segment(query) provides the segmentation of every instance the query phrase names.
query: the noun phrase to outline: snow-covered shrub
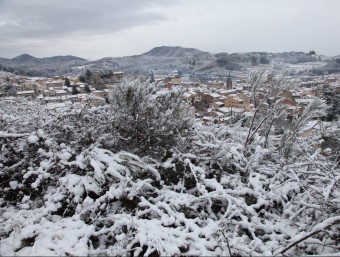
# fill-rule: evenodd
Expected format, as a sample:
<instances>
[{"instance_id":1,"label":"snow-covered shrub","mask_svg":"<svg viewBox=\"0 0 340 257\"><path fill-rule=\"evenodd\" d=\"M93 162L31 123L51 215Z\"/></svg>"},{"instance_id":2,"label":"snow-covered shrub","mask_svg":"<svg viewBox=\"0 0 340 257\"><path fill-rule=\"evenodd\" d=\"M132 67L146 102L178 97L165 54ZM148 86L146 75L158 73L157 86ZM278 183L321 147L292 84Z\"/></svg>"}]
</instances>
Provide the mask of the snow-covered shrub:
<instances>
[{"instance_id":1,"label":"snow-covered shrub","mask_svg":"<svg viewBox=\"0 0 340 257\"><path fill-rule=\"evenodd\" d=\"M325 139L333 137L340 131L335 124L321 123L317 126L313 115L300 116L296 121L295 131L288 130L280 139L268 133L268 138L243 124L201 126L198 122L190 128L191 119L184 114L185 123L181 123L183 112L174 110L182 104L176 92L158 91L148 86L142 88L129 84L121 87L124 93L120 97L131 97L130 101L116 98L111 105L94 108L69 108L53 114L39 105L26 102L0 103L0 255L45 255L52 256L69 255L148 256L201 255L205 256L252 255L272 255L331 254L339 252L340 192L340 171L334 155L336 150L326 146ZM280 141L291 135L291 147L287 156ZM252 139L245 145L250 130ZM166 108L173 110L173 116L167 113ZM150 106L161 108L162 112L154 110ZM179 122L173 125L168 119ZM168 105L158 105L168 101Z\"/></svg>"},{"instance_id":2,"label":"snow-covered shrub","mask_svg":"<svg viewBox=\"0 0 340 257\"><path fill-rule=\"evenodd\" d=\"M180 139L187 136L193 122L193 116L190 112L189 105L183 101L181 92L177 87L169 91L160 84L141 83L137 81L132 82L126 82L113 87L110 93L111 105L117 121L115 125L122 139L121 143L129 146L129 150L138 153L151 153L164 154L167 148L176 145L181 141Z\"/></svg>"}]
</instances>

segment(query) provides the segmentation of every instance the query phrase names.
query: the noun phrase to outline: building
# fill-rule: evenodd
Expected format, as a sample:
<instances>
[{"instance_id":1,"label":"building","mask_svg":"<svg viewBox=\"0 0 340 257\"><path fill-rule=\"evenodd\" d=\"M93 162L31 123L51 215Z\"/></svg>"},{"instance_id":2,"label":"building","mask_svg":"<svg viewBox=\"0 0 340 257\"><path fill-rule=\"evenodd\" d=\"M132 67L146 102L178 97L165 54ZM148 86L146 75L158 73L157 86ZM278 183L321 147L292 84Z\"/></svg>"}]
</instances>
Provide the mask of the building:
<instances>
[{"instance_id":1,"label":"building","mask_svg":"<svg viewBox=\"0 0 340 257\"><path fill-rule=\"evenodd\" d=\"M52 87L54 88L57 87L61 87L59 88L63 87L64 83L64 81L62 80L56 80L52 81L47 81L45 84L46 89L48 89Z\"/></svg>"},{"instance_id":2,"label":"building","mask_svg":"<svg viewBox=\"0 0 340 257\"><path fill-rule=\"evenodd\" d=\"M215 80L213 81L208 81L207 85L208 85L209 88L216 89L223 89L225 87L225 83L223 81L219 81Z\"/></svg>"},{"instance_id":3,"label":"building","mask_svg":"<svg viewBox=\"0 0 340 257\"><path fill-rule=\"evenodd\" d=\"M218 108L217 111L218 112L223 114L223 117L231 117L240 116L244 113L244 109L240 108L224 107L220 107L222 108Z\"/></svg>"},{"instance_id":4,"label":"building","mask_svg":"<svg viewBox=\"0 0 340 257\"><path fill-rule=\"evenodd\" d=\"M332 90L334 94L340 94L340 83L336 83L332 84Z\"/></svg>"},{"instance_id":5,"label":"building","mask_svg":"<svg viewBox=\"0 0 340 257\"><path fill-rule=\"evenodd\" d=\"M124 73L122 72L113 72L112 78L112 82L115 83L120 83L122 82L124 77Z\"/></svg>"},{"instance_id":6,"label":"building","mask_svg":"<svg viewBox=\"0 0 340 257\"><path fill-rule=\"evenodd\" d=\"M221 96L219 94L213 93L203 93L202 96L202 100L204 100L208 103L212 103L218 101Z\"/></svg>"},{"instance_id":7,"label":"building","mask_svg":"<svg viewBox=\"0 0 340 257\"><path fill-rule=\"evenodd\" d=\"M230 74L230 71L229 74L227 78L226 88L227 90L231 90L232 88L232 82Z\"/></svg>"},{"instance_id":8,"label":"building","mask_svg":"<svg viewBox=\"0 0 340 257\"><path fill-rule=\"evenodd\" d=\"M19 96L30 97L35 97L35 91L33 90L23 90L25 91L21 91L17 92L18 97Z\"/></svg>"}]
</instances>

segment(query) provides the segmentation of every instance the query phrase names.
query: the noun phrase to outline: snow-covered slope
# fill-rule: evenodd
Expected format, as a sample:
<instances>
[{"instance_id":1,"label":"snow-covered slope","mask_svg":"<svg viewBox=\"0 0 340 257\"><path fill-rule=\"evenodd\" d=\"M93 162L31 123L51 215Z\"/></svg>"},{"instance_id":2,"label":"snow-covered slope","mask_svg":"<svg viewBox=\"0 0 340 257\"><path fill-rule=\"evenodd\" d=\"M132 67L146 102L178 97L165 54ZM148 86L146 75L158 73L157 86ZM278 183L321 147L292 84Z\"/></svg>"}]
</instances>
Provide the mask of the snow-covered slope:
<instances>
[{"instance_id":1,"label":"snow-covered slope","mask_svg":"<svg viewBox=\"0 0 340 257\"><path fill-rule=\"evenodd\" d=\"M115 87L112 105L91 108L78 106L67 107L58 113L52 112L35 102L19 101L0 101L0 215L0 256L88 256L92 255L117 256L266 256L282 255L289 256L339 254L338 240L340 236L340 172L337 152L340 146L338 141L327 144L326 139L339 134L338 124L326 123L319 126L311 126L309 120L323 114L320 101L313 102L280 137L270 134L267 141L262 130L267 131L272 117L279 118L284 109L266 108L253 123L244 119L225 125L192 123L186 106L178 97L180 92L176 88L170 91L152 84L128 83Z\"/></svg>"},{"instance_id":2,"label":"snow-covered slope","mask_svg":"<svg viewBox=\"0 0 340 257\"><path fill-rule=\"evenodd\" d=\"M291 65L317 62L323 64L318 67L311 69L307 68L298 72L321 74L339 72L340 68L335 66L332 62L333 59L322 56L311 55L301 52L272 53L262 52L238 53L221 53L215 54L192 48L162 46L156 47L145 53L140 55L120 57L107 57L90 62L78 57L70 56L60 56L45 58L36 58L26 54L10 59L0 58L0 65L12 72L14 71L19 74L24 75L38 76L43 75L51 75L79 74L85 71L84 69L89 69L97 71L102 69L106 70L121 71L138 75L145 74L149 74L152 70L154 74L166 74L171 73L175 70L180 72L202 77L207 76L227 76L229 71L248 73L252 69L256 69L260 67L268 65L272 68L277 69L287 69Z\"/></svg>"}]
</instances>

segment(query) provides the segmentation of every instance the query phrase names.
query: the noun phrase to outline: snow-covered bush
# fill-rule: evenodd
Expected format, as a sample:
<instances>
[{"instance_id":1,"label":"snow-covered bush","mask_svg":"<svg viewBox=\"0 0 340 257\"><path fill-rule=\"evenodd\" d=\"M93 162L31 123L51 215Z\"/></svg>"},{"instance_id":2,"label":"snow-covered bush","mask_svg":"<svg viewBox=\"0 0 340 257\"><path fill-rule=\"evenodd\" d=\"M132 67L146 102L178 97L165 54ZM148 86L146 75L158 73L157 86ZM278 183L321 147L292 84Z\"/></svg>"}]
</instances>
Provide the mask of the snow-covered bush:
<instances>
[{"instance_id":1,"label":"snow-covered bush","mask_svg":"<svg viewBox=\"0 0 340 257\"><path fill-rule=\"evenodd\" d=\"M340 220L340 172L334 151L324 139L336 136L339 130L336 124L322 123L310 119L318 114L316 105L308 107L309 113L294 121L296 125L280 138L269 134L267 141L264 135L240 123L226 126L220 125L203 126L197 122L191 126L191 118L185 115L186 109L181 102L177 91L164 91L151 85L128 84L117 88L111 105L94 108L68 108L53 114L35 102L0 102L0 255L46 255L50 256L71 255L166 256L183 255L226 256L331 254L339 252ZM282 143L284 136L290 144L288 156ZM250 130L252 139L245 145Z\"/></svg>"},{"instance_id":2,"label":"snow-covered bush","mask_svg":"<svg viewBox=\"0 0 340 257\"><path fill-rule=\"evenodd\" d=\"M167 147L176 146L180 141L179 139L187 136L193 122L193 116L190 112L190 106L183 100L181 92L177 87L169 91L160 84L141 83L137 81L128 82L112 87L110 94L111 104L115 117L120 122L115 123L120 136L126 140L121 143L129 146L129 150L138 153L165 153Z\"/></svg>"}]
</instances>

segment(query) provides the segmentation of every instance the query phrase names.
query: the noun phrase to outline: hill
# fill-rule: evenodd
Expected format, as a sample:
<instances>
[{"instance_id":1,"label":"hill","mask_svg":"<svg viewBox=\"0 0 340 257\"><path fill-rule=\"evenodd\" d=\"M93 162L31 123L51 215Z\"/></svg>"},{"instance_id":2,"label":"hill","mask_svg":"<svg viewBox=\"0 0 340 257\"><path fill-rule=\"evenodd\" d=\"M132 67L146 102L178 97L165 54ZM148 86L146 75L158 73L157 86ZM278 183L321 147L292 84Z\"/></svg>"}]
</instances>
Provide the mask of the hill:
<instances>
[{"instance_id":1,"label":"hill","mask_svg":"<svg viewBox=\"0 0 340 257\"><path fill-rule=\"evenodd\" d=\"M204 53L203 51L193 48L185 48L177 46L176 47L168 46L163 46L159 47L156 47L149 51L141 55L148 56L167 57L179 57L192 56Z\"/></svg>"},{"instance_id":2,"label":"hill","mask_svg":"<svg viewBox=\"0 0 340 257\"><path fill-rule=\"evenodd\" d=\"M329 58L322 56L311 55L303 52L290 52L278 53L258 52L236 53L219 53L215 54L203 51L193 48L187 48L176 46L163 46L156 47L147 52L140 55L120 57L107 57L89 63L89 68L95 70L105 70L122 71L126 73L140 75L148 75L151 71L155 74L168 74L174 71L196 77L203 81L211 79L213 77L223 79L228 76L229 70L235 73L244 75L253 69L257 69L264 66L269 66L274 69L279 70L290 70L293 75L299 73L299 75L304 74L323 74L335 72L337 70L328 68ZM299 66L297 70L296 66Z\"/></svg>"},{"instance_id":3,"label":"hill","mask_svg":"<svg viewBox=\"0 0 340 257\"><path fill-rule=\"evenodd\" d=\"M192 48L188 48L177 46L162 46L153 48L149 51L139 55L119 57L107 57L92 61L88 61L82 58L70 55L39 58L26 54L21 55L11 59L0 58L0 70L10 71L20 75L37 76L78 75L85 72L85 68L94 71L104 70L109 71L121 71L129 74L140 75L148 75L151 71L156 75L172 73L174 71L196 77L202 80L208 80L213 77L222 79L228 76L229 71L239 74L246 75L251 69L257 69L264 66L268 66L277 70L289 70L292 75L319 75L340 72L340 68L335 63L333 58L320 55L312 55L302 52L290 52L278 53L258 52L236 53L228 53L224 52L215 54Z\"/></svg>"},{"instance_id":4,"label":"hill","mask_svg":"<svg viewBox=\"0 0 340 257\"><path fill-rule=\"evenodd\" d=\"M72 72L72 67L86 64L88 61L82 58L74 56L69 55L65 56L55 56L51 57L39 58L32 56L28 54L23 54L18 56L11 59L0 58L0 68L6 71L10 71L20 75L37 76L51 76L65 74Z\"/></svg>"},{"instance_id":5,"label":"hill","mask_svg":"<svg viewBox=\"0 0 340 257\"><path fill-rule=\"evenodd\" d=\"M12 61L16 62L20 62L35 61L39 59L35 57L28 54L23 54L21 55L20 55L11 59Z\"/></svg>"}]
</instances>

